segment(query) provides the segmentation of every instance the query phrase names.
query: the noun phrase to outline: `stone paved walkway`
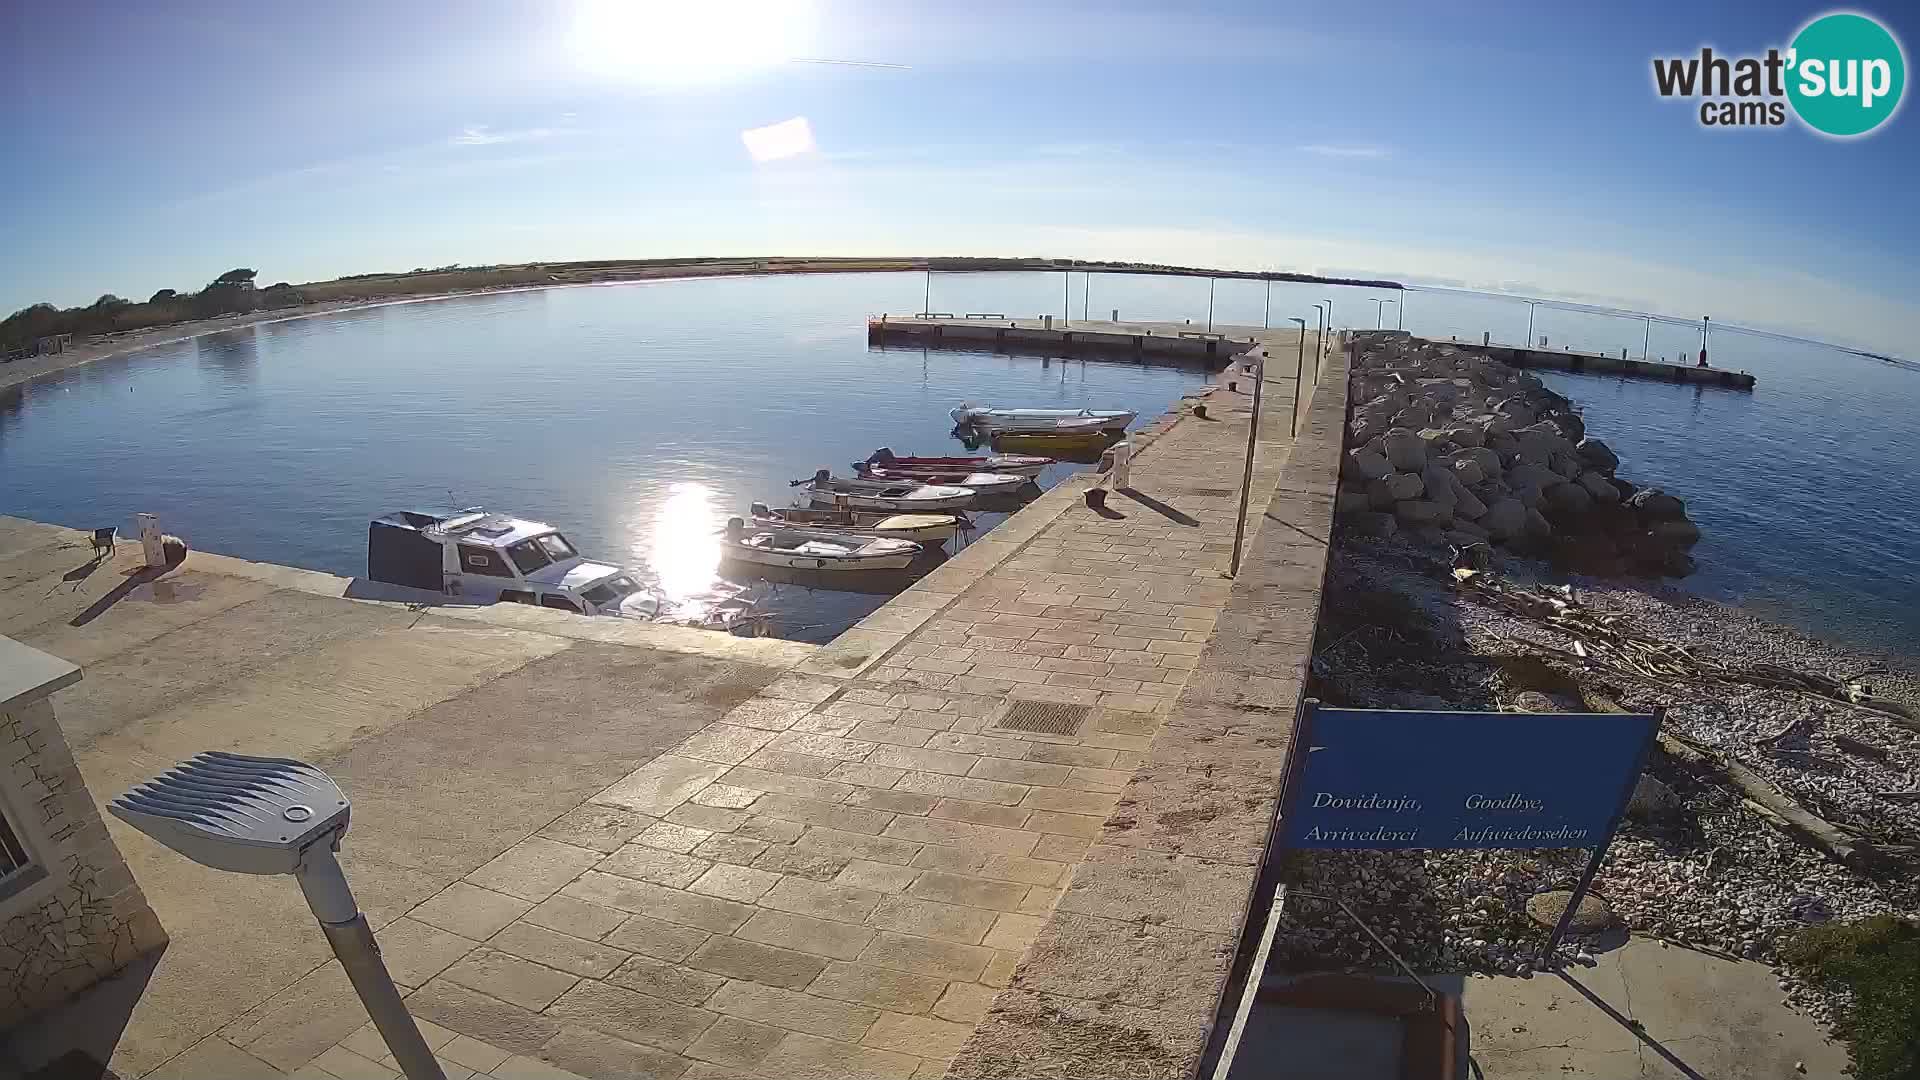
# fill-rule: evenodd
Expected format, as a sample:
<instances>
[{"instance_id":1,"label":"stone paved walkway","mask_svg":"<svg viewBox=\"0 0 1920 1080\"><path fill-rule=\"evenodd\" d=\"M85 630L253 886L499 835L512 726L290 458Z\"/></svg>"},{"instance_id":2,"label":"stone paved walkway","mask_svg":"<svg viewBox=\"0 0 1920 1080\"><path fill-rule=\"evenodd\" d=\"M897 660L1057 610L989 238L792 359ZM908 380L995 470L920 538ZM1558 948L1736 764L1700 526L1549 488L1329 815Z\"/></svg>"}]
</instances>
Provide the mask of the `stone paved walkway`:
<instances>
[{"instance_id":1,"label":"stone paved walkway","mask_svg":"<svg viewBox=\"0 0 1920 1080\"><path fill-rule=\"evenodd\" d=\"M1188 416L1156 433L1134 466L1130 493L1113 493L1103 514L1083 505L1090 476L1065 483L752 699L379 931L383 948L415 1011L453 1065L498 1076L771 1077L940 1077L1043 927L1182 686L1224 600L1245 441L1246 394L1219 389L1206 398L1213 421ZM209 1053L246 1052L274 1066L340 1077L389 1076L391 1061L367 1028L316 1056L284 1047L268 1016L230 1026ZM1276 362L1256 475L1249 530L1256 528L1285 456L1292 364ZM1032 702L1072 710L1059 733L1009 727Z\"/></svg>"}]
</instances>

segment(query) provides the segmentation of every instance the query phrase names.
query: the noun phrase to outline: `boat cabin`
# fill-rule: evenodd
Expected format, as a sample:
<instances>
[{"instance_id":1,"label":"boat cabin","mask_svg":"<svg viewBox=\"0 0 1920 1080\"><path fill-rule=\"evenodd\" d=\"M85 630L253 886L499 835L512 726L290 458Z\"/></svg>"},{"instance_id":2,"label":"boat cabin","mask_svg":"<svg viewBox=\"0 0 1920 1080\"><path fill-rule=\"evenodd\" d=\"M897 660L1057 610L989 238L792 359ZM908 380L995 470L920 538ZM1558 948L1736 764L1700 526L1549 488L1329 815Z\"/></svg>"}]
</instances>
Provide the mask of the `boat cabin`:
<instances>
[{"instance_id":1,"label":"boat cabin","mask_svg":"<svg viewBox=\"0 0 1920 1080\"><path fill-rule=\"evenodd\" d=\"M619 614L623 599L643 591L628 573L618 567L586 560L558 530L546 524L473 509L450 515L403 511L375 519L369 527L368 576L373 581L436 592L477 603L515 602L587 614Z\"/></svg>"}]
</instances>

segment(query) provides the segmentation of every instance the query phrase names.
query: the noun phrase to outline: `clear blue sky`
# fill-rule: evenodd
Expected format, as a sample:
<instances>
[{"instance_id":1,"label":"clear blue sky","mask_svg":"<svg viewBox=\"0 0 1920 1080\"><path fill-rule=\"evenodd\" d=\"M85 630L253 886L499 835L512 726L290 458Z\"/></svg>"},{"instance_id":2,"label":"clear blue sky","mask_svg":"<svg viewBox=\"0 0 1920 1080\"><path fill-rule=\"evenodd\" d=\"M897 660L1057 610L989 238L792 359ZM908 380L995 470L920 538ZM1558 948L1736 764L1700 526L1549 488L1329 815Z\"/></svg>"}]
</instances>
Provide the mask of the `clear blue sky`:
<instances>
[{"instance_id":1,"label":"clear blue sky","mask_svg":"<svg viewBox=\"0 0 1920 1080\"><path fill-rule=\"evenodd\" d=\"M1916 111L1911 105L1873 137L1840 143L1801 130L1703 131L1692 106L1654 97L1650 57L1783 46L1823 6L1768 3L1590 5L1377 3L1168 5L916 0L525 0L131 3L8 4L0 16L0 127L8 146L0 182L0 309L199 286L235 264L259 268L263 283L460 262L751 253L1024 254L1372 274L1599 301L1788 329L1920 355ZM756 164L740 132L804 116L816 149ZM1911 6L1866 7L1915 53L1920 26ZM791 62L793 56L904 65L865 67Z\"/></svg>"}]
</instances>

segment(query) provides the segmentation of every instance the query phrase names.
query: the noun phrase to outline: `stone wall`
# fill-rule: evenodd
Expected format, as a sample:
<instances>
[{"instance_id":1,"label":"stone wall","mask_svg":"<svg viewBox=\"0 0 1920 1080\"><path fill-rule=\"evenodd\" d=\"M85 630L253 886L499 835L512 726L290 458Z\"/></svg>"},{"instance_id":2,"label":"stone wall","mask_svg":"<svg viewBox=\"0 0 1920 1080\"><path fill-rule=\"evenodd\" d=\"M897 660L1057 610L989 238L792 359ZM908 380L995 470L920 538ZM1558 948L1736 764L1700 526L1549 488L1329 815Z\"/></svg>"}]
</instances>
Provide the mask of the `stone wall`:
<instances>
[{"instance_id":1,"label":"stone wall","mask_svg":"<svg viewBox=\"0 0 1920 1080\"><path fill-rule=\"evenodd\" d=\"M107 831L46 697L8 703L0 713L0 802L36 866L37 878L0 897L0 1031L34 1013L58 1003L166 942L166 936Z\"/></svg>"}]
</instances>

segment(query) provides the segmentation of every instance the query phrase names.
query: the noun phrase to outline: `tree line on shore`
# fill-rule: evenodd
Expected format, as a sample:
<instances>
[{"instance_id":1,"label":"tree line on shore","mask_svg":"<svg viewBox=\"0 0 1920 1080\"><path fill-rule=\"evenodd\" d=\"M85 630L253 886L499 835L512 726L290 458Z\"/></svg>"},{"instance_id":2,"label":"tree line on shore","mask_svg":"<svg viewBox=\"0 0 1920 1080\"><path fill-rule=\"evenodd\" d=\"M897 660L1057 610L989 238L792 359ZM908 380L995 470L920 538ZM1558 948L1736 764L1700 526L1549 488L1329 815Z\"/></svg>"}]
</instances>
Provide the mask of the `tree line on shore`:
<instances>
[{"instance_id":1,"label":"tree line on shore","mask_svg":"<svg viewBox=\"0 0 1920 1080\"><path fill-rule=\"evenodd\" d=\"M299 291L284 281L262 289L255 286L256 269L240 267L226 272L198 291L184 293L171 289L160 289L144 302L132 301L108 292L91 304L61 309L49 303L34 304L0 320L0 348L9 356L34 352L42 339L65 334L82 337L144 329L168 324L260 310L295 306L305 301Z\"/></svg>"}]
</instances>

